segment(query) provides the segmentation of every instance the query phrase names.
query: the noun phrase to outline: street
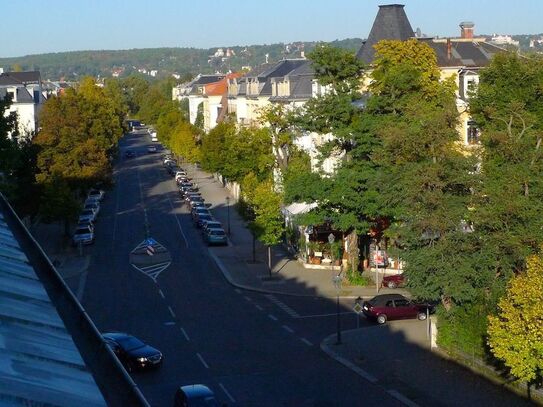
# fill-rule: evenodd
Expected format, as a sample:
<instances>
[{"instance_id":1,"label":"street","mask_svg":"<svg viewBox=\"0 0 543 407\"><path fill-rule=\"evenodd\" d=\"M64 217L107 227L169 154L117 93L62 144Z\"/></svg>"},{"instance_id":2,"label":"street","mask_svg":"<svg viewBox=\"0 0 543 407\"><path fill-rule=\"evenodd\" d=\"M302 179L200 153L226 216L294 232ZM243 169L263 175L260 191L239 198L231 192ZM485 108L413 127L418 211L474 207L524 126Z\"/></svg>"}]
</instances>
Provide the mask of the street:
<instances>
[{"instance_id":1,"label":"street","mask_svg":"<svg viewBox=\"0 0 543 407\"><path fill-rule=\"evenodd\" d=\"M159 370L136 373L132 375L152 406L171 406L177 386L199 383L209 386L221 402L231 406L396 406L403 405L379 386L370 383L328 357L319 347L322 338L335 330L335 305L332 301L308 298L296 300L236 289L228 284L211 258L198 230L193 225L189 212L180 199L172 179L163 168L159 154L147 154L148 136L131 134L120 141L121 154L126 147L135 150L138 157L120 160L115 170L115 188L108 192L102 206L95 243L92 252L82 303L101 332L120 331L135 335L163 352L165 361ZM129 265L129 253L147 237L151 237L168 249L171 255L171 264L154 279ZM355 316L345 307L342 321L345 328L355 328ZM236 248L225 246L211 249L215 251L231 251ZM225 211L224 205L210 210ZM294 308L284 301L295 301Z\"/></svg>"}]
</instances>

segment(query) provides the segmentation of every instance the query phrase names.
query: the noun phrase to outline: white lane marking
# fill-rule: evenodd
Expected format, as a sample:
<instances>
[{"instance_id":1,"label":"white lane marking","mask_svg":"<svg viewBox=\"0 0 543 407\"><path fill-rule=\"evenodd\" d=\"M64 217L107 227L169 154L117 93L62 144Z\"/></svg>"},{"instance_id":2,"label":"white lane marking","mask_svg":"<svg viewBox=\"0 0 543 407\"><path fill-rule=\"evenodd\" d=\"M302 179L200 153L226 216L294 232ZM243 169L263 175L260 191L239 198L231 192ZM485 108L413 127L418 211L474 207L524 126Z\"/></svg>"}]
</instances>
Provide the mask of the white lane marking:
<instances>
[{"instance_id":1,"label":"white lane marking","mask_svg":"<svg viewBox=\"0 0 543 407\"><path fill-rule=\"evenodd\" d=\"M181 327L180 326L180 330L184 336L187 341L190 341L190 339L188 335L185 330Z\"/></svg>"},{"instance_id":2,"label":"white lane marking","mask_svg":"<svg viewBox=\"0 0 543 407\"><path fill-rule=\"evenodd\" d=\"M268 316L271 320L276 321L278 320L278 318L271 314L268 314Z\"/></svg>"},{"instance_id":3,"label":"white lane marking","mask_svg":"<svg viewBox=\"0 0 543 407\"><path fill-rule=\"evenodd\" d=\"M280 308L290 316L294 318L299 318L300 316L297 312L287 305L278 299L273 295L266 295L265 297L269 299L269 300Z\"/></svg>"},{"instance_id":4,"label":"white lane marking","mask_svg":"<svg viewBox=\"0 0 543 407\"><path fill-rule=\"evenodd\" d=\"M172 306L168 306L169 311L173 318L176 318L176 316L172 308L170 307Z\"/></svg>"},{"instance_id":5,"label":"white lane marking","mask_svg":"<svg viewBox=\"0 0 543 407\"><path fill-rule=\"evenodd\" d=\"M162 290L160 288L159 290L159 294L164 300L165 298L165 296Z\"/></svg>"},{"instance_id":6,"label":"white lane marking","mask_svg":"<svg viewBox=\"0 0 543 407\"><path fill-rule=\"evenodd\" d=\"M305 338L300 338L301 341L305 343L305 344L309 346L313 346L313 345L310 341Z\"/></svg>"},{"instance_id":7,"label":"white lane marking","mask_svg":"<svg viewBox=\"0 0 543 407\"><path fill-rule=\"evenodd\" d=\"M196 353L197 356L206 369L209 369L209 365L208 365L200 354L201 353Z\"/></svg>"},{"instance_id":8,"label":"white lane marking","mask_svg":"<svg viewBox=\"0 0 543 407\"><path fill-rule=\"evenodd\" d=\"M419 405L409 399L400 393L396 390L392 389L387 390L388 395L389 394L393 397L409 407L419 407Z\"/></svg>"},{"instance_id":9,"label":"white lane marking","mask_svg":"<svg viewBox=\"0 0 543 407\"><path fill-rule=\"evenodd\" d=\"M242 294L242 291L240 289L236 288L235 291L236 293L241 294Z\"/></svg>"},{"instance_id":10,"label":"white lane marking","mask_svg":"<svg viewBox=\"0 0 543 407\"><path fill-rule=\"evenodd\" d=\"M236 402L235 400L222 383L218 383L221 388L226 395L229 399L231 403L235 403Z\"/></svg>"},{"instance_id":11,"label":"white lane marking","mask_svg":"<svg viewBox=\"0 0 543 407\"><path fill-rule=\"evenodd\" d=\"M184 233L177 215L178 214L174 213L174 216L176 220L178 227L185 242L186 249L187 247L188 249L189 245L188 241ZM169 202L173 212L174 210L175 212L175 208L173 204L171 198L170 200L169 194L167 194L168 202Z\"/></svg>"},{"instance_id":12,"label":"white lane marking","mask_svg":"<svg viewBox=\"0 0 543 407\"><path fill-rule=\"evenodd\" d=\"M168 321L170 322L165 322L164 325L169 326L175 325L177 323L173 321Z\"/></svg>"},{"instance_id":13,"label":"white lane marking","mask_svg":"<svg viewBox=\"0 0 543 407\"><path fill-rule=\"evenodd\" d=\"M288 332L290 333L294 333L294 330L288 326L286 325L282 325L282 328Z\"/></svg>"},{"instance_id":14,"label":"white lane marking","mask_svg":"<svg viewBox=\"0 0 543 407\"><path fill-rule=\"evenodd\" d=\"M250 297L244 296L244 299L249 302L253 301L252 300Z\"/></svg>"},{"instance_id":15,"label":"white lane marking","mask_svg":"<svg viewBox=\"0 0 543 407\"><path fill-rule=\"evenodd\" d=\"M256 308L260 311L263 311L263 307L258 304L254 304Z\"/></svg>"}]
</instances>

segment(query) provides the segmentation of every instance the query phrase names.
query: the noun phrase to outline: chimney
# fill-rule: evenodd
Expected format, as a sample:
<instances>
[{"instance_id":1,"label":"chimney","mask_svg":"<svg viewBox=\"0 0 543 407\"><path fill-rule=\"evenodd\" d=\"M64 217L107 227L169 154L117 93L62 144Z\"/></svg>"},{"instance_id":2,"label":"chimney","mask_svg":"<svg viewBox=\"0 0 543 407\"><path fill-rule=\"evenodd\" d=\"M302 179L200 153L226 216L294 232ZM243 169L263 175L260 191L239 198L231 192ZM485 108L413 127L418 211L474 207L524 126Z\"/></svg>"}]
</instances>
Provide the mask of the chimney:
<instances>
[{"instance_id":1,"label":"chimney","mask_svg":"<svg viewBox=\"0 0 543 407\"><path fill-rule=\"evenodd\" d=\"M466 39L472 39L473 37L474 27L474 23L465 21L460 23L461 33L461 38Z\"/></svg>"},{"instance_id":2,"label":"chimney","mask_svg":"<svg viewBox=\"0 0 543 407\"><path fill-rule=\"evenodd\" d=\"M452 55L452 48L451 39L449 38L447 38L447 59L450 60Z\"/></svg>"}]
</instances>

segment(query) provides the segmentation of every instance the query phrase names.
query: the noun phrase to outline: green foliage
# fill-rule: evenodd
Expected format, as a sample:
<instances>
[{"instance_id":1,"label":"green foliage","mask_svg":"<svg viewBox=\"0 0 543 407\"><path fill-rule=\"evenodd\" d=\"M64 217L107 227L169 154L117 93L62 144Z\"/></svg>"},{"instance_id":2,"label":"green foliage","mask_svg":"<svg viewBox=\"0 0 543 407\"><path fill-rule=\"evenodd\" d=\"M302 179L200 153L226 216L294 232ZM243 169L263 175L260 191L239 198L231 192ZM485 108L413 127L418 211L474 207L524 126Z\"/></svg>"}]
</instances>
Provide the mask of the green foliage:
<instances>
[{"instance_id":1,"label":"green foliage","mask_svg":"<svg viewBox=\"0 0 543 407\"><path fill-rule=\"evenodd\" d=\"M201 161L201 154L200 147L197 143L196 137L197 135L196 129L187 122L183 121L180 121L173 131L169 146L174 153L182 157L187 161L193 163Z\"/></svg>"},{"instance_id":2,"label":"green foliage","mask_svg":"<svg viewBox=\"0 0 543 407\"><path fill-rule=\"evenodd\" d=\"M272 181L264 181L257 186L254 192L253 198L251 203L254 209L255 218L251 225L251 228L259 240L267 246L275 245L281 242L281 238L284 231L284 223L280 212L281 196L274 191Z\"/></svg>"},{"instance_id":3,"label":"green foliage","mask_svg":"<svg viewBox=\"0 0 543 407\"><path fill-rule=\"evenodd\" d=\"M489 67L481 71L479 87L471 102L471 111L480 127L482 148L480 152L481 169L480 181L476 186L476 200L472 217L475 230L483 243L481 249L488 268L492 270L504 284L512 273L525 270L525 259L538 251L543 238L543 219L540 215L543 211L543 164L541 148L543 125L543 66L540 58L528 59L505 53L496 56Z\"/></svg>"},{"instance_id":4,"label":"green foliage","mask_svg":"<svg viewBox=\"0 0 543 407\"><path fill-rule=\"evenodd\" d=\"M346 276L345 277L349 285L354 286L358 286L365 287L371 284L371 279L367 277L362 275L361 273L357 271L353 271L352 269L348 269L346 272Z\"/></svg>"},{"instance_id":5,"label":"green foliage","mask_svg":"<svg viewBox=\"0 0 543 407\"><path fill-rule=\"evenodd\" d=\"M234 123L221 122L202 137L202 143L201 147L202 155L202 160L201 164L204 169L208 171L222 173L225 164L224 159L224 153L227 148L226 139L230 134L235 134L236 130Z\"/></svg>"},{"instance_id":6,"label":"green foliage","mask_svg":"<svg viewBox=\"0 0 543 407\"><path fill-rule=\"evenodd\" d=\"M466 307L455 307L451 311L447 311L443 308L439 307L437 312L438 318L438 345L453 352L461 352L484 360L487 355L485 342L487 325L487 316L490 310L486 303L475 302Z\"/></svg>"},{"instance_id":7,"label":"green foliage","mask_svg":"<svg viewBox=\"0 0 543 407\"><path fill-rule=\"evenodd\" d=\"M308 58L314 63L312 65L315 72L316 79L323 85L330 85L337 93L348 93L358 89L359 85L359 79L362 75L364 68L363 62L356 57L355 53L350 51L325 44L315 47L312 52L308 54Z\"/></svg>"},{"instance_id":8,"label":"green foliage","mask_svg":"<svg viewBox=\"0 0 543 407\"><path fill-rule=\"evenodd\" d=\"M42 183L43 187L43 193L41 201L40 212L43 215L42 220L47 223L58 220L71 221L75 220L80 209L80 204L67 182L62 177L52 176L46 182Z\"/></svg>"}]
</instances>

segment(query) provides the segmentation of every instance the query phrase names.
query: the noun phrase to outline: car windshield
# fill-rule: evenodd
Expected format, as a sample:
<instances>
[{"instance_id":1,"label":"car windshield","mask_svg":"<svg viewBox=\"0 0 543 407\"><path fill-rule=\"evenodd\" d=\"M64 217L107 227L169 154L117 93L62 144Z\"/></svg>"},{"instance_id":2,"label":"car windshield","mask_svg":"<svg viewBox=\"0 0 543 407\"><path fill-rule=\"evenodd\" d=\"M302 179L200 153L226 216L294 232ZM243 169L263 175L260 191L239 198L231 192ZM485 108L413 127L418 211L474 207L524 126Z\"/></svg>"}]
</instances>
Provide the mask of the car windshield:
<instances>
[{"instance_id":1,"label":"car windshield","mask_svg":"<svg viewBox=\"0 0 543 407\"><path fill-rule=\"evenodd\" d=\"M77 235L89 234L90 232L88 228L79 228L78 230L77 228L74 234Z\"/></svg>"},{"instance_id":2,"label":"car windshield","mask_svg":"<svg viewBox=\"0 0 543 407\"><path fill-rule=\"evenodd\" d=\"M85 215L93 215L93 211L88 209L87 209L81 212L83 213L80 214Z\"/></svg>"},{"instance_id":3,"label":"car windshield","mask_svg":"<svg viewBox=\"0 0 543 407\"><path fill-rule=\"evenodd\" d=\"M212 218L211 215L204 213L205 214L200 214L199 216L200 220L210 220Z\"/></svg>"},{"instance_id":4,"label":"car windshield","mask_svg":"<svg viewBox=\"0 0 543 407\"><path fill-rule=\"evenodd\" d=\"M214 229L210 230L210 234L216 236L224 236L225 234L226 233L222 230L212 230Z\"/></svg>"},{"instance_id":5,"label":"car windshield","mask_svg":"<svg viewBox=\"0 0 543 407\"><path fill-rule=\"evenodd\" d=\"M117 339L117 341L122 348L128 351L131 350L143 347L145 345L143 342L136 338L131 336L127 336L119 339Z\"/></svg>"},{"instance_id":6,"label":"car windshield","mask_svg":"<svg viewBox=\"0 0 543 407\"><path fill-rule=\"evenodd\" d=\"M208 229L219 228L222 226L219 222L207 222L207 224L206 225Z\"/></svg>"}]
</instances>

